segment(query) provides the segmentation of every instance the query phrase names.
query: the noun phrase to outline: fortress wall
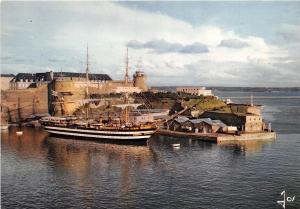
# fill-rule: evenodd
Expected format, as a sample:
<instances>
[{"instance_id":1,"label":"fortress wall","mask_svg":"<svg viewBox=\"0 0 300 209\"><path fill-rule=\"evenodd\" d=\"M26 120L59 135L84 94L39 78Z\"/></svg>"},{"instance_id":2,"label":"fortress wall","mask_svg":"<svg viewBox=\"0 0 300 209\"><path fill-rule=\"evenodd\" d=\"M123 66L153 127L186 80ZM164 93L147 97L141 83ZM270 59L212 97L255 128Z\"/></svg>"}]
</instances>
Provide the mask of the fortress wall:
<instances>
[{"instance_id":1,"label":"fortress wall","mask_svg":"<svg viewBox=\"0 0 300 209\"><path fill-rule=\"evenodd\" d=\"M86 99L86 82L84 78L80 78L78 79L74 78L70 79L57 79L52 82L48 84L42 84L42 86L35 88L16 90L9 90L3 91L3 94L1 96L1 103L3 107L8 106L12 112L11 117L14 122L18 119L18 110L17 112L18 104L18 97L20 102L21 112L20 110L21 118L23 119L27 118L34 113L38 114L43 113L53 113L58 116L62 114L62 106L65 111L65 114L71 114L83 104L78 101ZM132 87L137 86L144 90L148 90L144 75L134 81L129 81L125 86L125 81L123 80L94 81L90 81L89 88L89 94L105 94L114 93L118 87ZM58 104L53 104L55 97L51 95L51 89L59 93L64 93L64 103ZM1 79L1 88L8 88L7 85L2 84L5 78Z\"/></svg>"},{"instance_id":2,"label":"fortress wall","mask_svg":"<svg viewBox=\"0 0 300 209\"><path fill-rule=\"evenodd\" d=\"M85 99L86 97L86 81L63 80L56 80L54 83L53 87L55 91L59 93L65 92L69 92L72 94L70 95L65 95L64 98L64 104L59 104L55 105L55 109L54 112L57 116L61 115L62 111L61 112L62 105L64 105L63 107L65 111L65 114L73 114L82 104L78 101ZM89 86L89 94L106 94L113 93L116 88L125 86L124 81L107 81L105 82L90 82ZM133 82L129 82L126 86L133 86Z\"/></svg>"},{"instance_id":3,"label":"fortress wall","mask_svg":"<svg viewBox=\"0 0 300 209\"><path fill-rule=\"evenodd\" d=\"M39 114L48 113L48 88L46 84L36 88L25 89L19 90L10 90L4 91L1 95L1 103L3 106L3 110L5 113L8 109L10 111L9 114L12 122L17 122L18 120L18 116L20 113L21 119L21 120L30 117L30 115L35 114ZM18 99L20 102L20 111L18 114Z\"/></svg>"},{"instance_id":4,"label":"fortress wall","mask_svg":"<svg viewBox=\"0 0 300 209\"><path fill-rule=\"evenodd\" d=\"M8 90L9 88L9 82L14 78L12 77L0 77L1 80L0 85L0 89L3 90Z\"/></svg>"}]
</instances>

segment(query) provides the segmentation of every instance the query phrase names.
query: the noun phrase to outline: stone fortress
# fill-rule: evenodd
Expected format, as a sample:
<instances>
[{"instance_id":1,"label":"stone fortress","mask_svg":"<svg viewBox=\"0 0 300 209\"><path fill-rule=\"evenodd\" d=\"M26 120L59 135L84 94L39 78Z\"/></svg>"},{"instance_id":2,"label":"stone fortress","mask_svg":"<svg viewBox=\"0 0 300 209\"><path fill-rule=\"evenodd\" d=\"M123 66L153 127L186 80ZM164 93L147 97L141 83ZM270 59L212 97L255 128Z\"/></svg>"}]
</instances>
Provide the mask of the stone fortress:
<instances>
[{"instance_id":1,"label":"stone fortress","mask_svg":"<svg viewBox=\"0 0 300 209\"><path fill-rule=\"evenodd\" d=\"M131 92L129 93L147 91L148 89L145 72L140 71L136 71L133 76L133 80L129 79L128 70L128 62L126 67L125 78L122 80L112 80L110 76L106 74L95 74L89 73L88 62L86 73L60 72L55 72L51 71L43 73L20 73L15 76L10 74L9 75L1 74L1 105L2 111L8 111L10 114L10 121L19 121L28 117L32 114L36 114L49 113L57 115L61 115L60 106L62 105L57 105L57 100L64 104L65 114L71 114L83 104L79 101L86 99L87 84L89 94L107 94L124 92Z\"/></svg>"},{"instance_id":2,"label":"stone fortress","mask_svg":"<svg viewBox=\"0 0 300 209\"><path fill-rule=\"evenodd\" d=\"M49 84L53 83L54 91L61 92L65 92L65 90L69 90L71 88L75 92L79 89L86 88L87 83L86 80L86 73L60 72L55 72L51 71L43 73L20 73L15 76L10 75L9 77L3 74L3 77L1 74L1 84L3 79L4 83L2 90L22 90L32 88L37 88L45 84ZM102 94L116 93L124 88L129 91L136 92L148 91L145 74L141 71L136 71L133 76L133 80L127 80L127 82L124 80L112 80L110 76L106 74L89 74L89 91ZM8 77L11 81L6 82L7 79Z\"/></svg>"},{"instance_id":3,"label":"stone fortress","mask_svg":"<svg viewBox=\"0 0 300 209\"><path fill-rule=\"evenodd\" d=\"M88 84L88 94L107 94L124 92L137 93L149 90L148 89L146 81L146 77L144 73L138 70L133 76L133 80L129 80L127 75L124 80L112 80L108 75L104 74L88 74L89 76L88 83L84 73L54 73L53 80L51 83L51 88L56 96L63 96L64 104L65 114L72 114L76 109L82 105L81 101L86 99L86 88ZM60 115L60 109L58 106L55 112L56 115Z\"/></svg>"}]
</instances>

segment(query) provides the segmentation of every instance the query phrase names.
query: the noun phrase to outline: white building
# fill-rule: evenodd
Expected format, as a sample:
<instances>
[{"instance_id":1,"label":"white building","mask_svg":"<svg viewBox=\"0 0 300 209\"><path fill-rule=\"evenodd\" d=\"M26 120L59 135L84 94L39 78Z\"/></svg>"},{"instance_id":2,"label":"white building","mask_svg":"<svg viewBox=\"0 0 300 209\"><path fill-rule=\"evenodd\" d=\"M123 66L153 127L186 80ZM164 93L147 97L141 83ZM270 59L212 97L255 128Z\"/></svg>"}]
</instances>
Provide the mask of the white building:
<instances>
[{"instance_id":1,"label":"white building","mask_svg":"<svg viewBox=\"0 0 300 209\"><path fill-rule=\"evenodd\" d=\"M143 90L138 87L126 86L119 86L114 90L116 94L117 93L139 93Z\"/></svg>"},{"instance_id":2,"label":"white building","mask_svg":"<svg viewBox=\"0 0 300 209\"><path fill-rule=\"evenodd\" d=\"M208 90L204 87L177 87L176 90L179 94L179 92L190 94L192 95L203 96L213 96L212 91L210 90Z\"/></svg>"}]
</instances>

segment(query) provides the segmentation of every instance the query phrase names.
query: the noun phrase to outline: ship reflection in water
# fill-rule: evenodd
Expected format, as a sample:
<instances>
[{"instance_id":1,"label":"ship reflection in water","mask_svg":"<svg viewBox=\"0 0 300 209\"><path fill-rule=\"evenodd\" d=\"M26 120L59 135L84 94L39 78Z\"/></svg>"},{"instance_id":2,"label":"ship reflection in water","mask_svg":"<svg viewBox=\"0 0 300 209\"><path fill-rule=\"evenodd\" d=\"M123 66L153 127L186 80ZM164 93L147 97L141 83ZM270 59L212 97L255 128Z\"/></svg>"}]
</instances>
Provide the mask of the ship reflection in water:
<instances>
[{"instance_id":1,"label":"ship reflection in water","mask_svg":"<svg viewBox=\"0 0 300 209\"><path fill-rule=\"evenodd\" d=\"M119 191L125 194L129 193L137 179L134 178L142 175L144 169L146 168L153 157L152 149L149 148L146 143L124 144L120 144L104 143L96 141L67 138L61 138L49 136L44 131L30 128L22 128L23 135L19 137L16 133L17 129L12 127L10 131L2 134L2 144L8 151L16 154L21 158L34 160L35 159L42 159L56 163L53 167L55 173L59 173L65 176L65 181L69 181L68 183L75 182L78 189L93 185L89 178L92 174L98 176L114 169L118 169L118 175L112 174L111 178L120 182Z\"/></svg>"},{"instance_id":2,"label":"ship reflection in water","mask_svg":"<svg viewBox=\"0 0 300 209\"><path fill-rule=\"evenodd\" d=\"M93 141L86 141L75 139L68 139L49 137L43 142L48 148L48 158L56 164L55 168L57 172L64 170L66 176L70 175L76 178L76 181L78 188L87 186L88 185L92 186L93 182L89 180L91 175L100 176L105 176L106 174L114 169L118 169L118 174L112 174L111 178L120 183L118 191L119 191L124 195L128 194L135 185L136 180L136 176L142 175L143 171L147 166L146 165L151 161L152 155L151 150L146 146L125 145L115 144L101 143ZM72 181L75 179L67 179ZM106 181L110 179L105 179Z\"/></svg>"}]
</instances>

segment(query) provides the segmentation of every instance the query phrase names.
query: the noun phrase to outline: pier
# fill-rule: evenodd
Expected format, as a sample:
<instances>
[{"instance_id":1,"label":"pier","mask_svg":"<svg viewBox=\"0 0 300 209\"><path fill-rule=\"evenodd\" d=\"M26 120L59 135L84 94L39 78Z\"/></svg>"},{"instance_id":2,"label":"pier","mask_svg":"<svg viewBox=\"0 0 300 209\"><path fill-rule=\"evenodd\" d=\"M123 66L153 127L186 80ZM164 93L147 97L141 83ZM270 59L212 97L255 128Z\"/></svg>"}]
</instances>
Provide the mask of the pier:
<instances>
[{"instance_id":1,"label":"pier","mask_svg":"<svg viewBox=\"0 0 300 209\"><path fill-rule=\"evenodd\" d=\"M190 138L198 140L207 141L218 143L218 142L231 141L236 141L257 140L263 140L276 139L276 133L274 132L266 132L246 133L242 133L239 135L232 134L212 133L196 133L186 132L174 131L163 129L159 129L156 134L181 138L185 138L189 139Z\"/></svg>"}]
</instances>

